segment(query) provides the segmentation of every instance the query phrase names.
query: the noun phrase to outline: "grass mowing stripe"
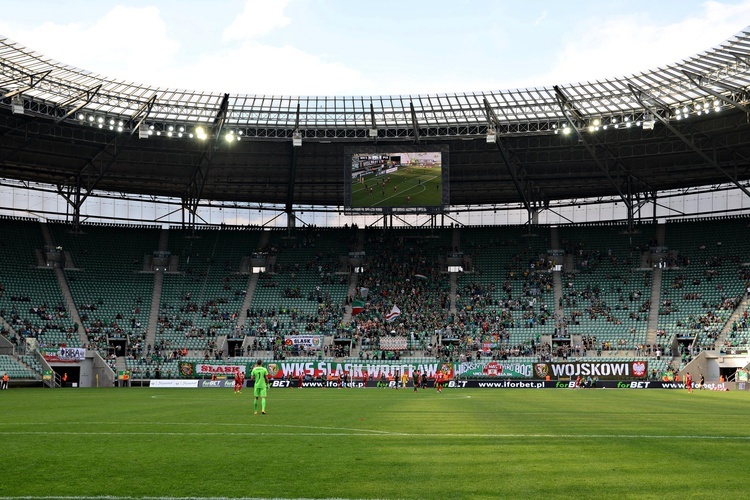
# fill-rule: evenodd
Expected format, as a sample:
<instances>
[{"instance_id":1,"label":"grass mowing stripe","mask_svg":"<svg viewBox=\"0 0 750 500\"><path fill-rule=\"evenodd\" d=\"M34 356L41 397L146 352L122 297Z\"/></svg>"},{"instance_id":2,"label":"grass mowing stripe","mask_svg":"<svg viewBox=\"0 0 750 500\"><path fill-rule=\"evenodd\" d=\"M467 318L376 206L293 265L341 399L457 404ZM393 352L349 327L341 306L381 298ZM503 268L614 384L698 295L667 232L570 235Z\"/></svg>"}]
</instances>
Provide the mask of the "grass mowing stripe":
<instances>
[{"instance_id":1,"label":"grass mowing stripe","mask_svg":"<svg viewBox=\"0 0 750 500\"><path fill-rule=\"evenodd\" d=\"M314 500L305 498L291 498L243 497L172 497L168 496L148 497L116 496L105 495L107 496L27 496L5 497L0 496L0 500ZM342 498L328 498L326 499L316 499L319 500L353 500Z\"/></svg>"},{"instance_id":2,"label":"grass mowing stripe","mask_svg":"<svg viewBox=\"0 0 750 500\"><path fill-rule=\"evenodd\" d=\"M341 432L337 433L325 432L186 432L164 432L142 431L117 432L65 431L31 431L9 432L0 431L0 435L38 435L113 436L213 436L319 436L324 437L347 436L379 438L396 437L462 438L515 438L588 439L696 439L719 440L750 440L750 436L702 435L672 435L624 434L529 434L511 433L507 434L431 433L380 432L376 434L368 432Z\"/></svg>"},{"instance_id":3,"label":"grass mowing stripe","mask_svg":"<svg viewBox=\"0 0 750 500\"><path fill-rule=\"evenodd\" d=\"M437 395L433 392L300 390L272 391L268 400L269 416L252 416L252 398L218 390L130 389L62 390L16 389L0 392L4 420L0 430L3 478L0 482L0 500L68 498L72 500L283 498L386 498L422 499L465 498L629 498L744 497L746 488L735 467L727 467L727 457L745 457L750 437L745 414L750 394L742 392L688 394L684 391L596 391L466 390Z\"/></svg>"}]
</instances>

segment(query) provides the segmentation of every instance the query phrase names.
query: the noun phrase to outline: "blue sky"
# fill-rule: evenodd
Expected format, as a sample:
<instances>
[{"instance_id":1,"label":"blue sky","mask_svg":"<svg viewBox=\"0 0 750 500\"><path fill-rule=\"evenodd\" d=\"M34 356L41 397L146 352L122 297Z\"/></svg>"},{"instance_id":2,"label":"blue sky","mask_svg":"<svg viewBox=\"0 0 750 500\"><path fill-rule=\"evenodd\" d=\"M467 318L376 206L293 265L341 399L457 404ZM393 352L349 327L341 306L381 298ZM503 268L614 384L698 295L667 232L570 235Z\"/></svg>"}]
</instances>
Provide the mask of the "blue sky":
<instances>
[{"instance_id":1,"label":"blue sky","mask_svg":"<svg viewBox=\"0 0 750 500\"><path fill-rule=\"evenodd\" d=\"M713 1L669 0L530 1L356 0L170 0L88 1L84 0L30 1L5 3L0 21L0 33L59 61L108 76L158 86L236 93L288 95L376 95L479 91L560 84L625 75L677 61L717 45L750 25L750 0Z\"/></svg>"}]
</instances>

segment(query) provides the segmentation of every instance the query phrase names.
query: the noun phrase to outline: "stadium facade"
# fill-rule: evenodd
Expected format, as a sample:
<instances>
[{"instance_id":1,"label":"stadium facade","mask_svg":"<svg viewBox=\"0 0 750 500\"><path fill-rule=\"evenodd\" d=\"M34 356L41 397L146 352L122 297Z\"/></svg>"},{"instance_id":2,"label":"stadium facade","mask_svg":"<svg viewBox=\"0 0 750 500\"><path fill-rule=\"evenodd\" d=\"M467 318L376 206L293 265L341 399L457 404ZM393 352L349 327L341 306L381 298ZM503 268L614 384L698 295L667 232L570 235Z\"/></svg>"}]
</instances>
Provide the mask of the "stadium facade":
<instances>
[{"instance_id":1,"label":"stadium facade","mask_svg":"<svg viewBox=\"0 0 750 500\"><path fill-rule=\"evenodd\" d=\"M625 367L639 379L658 377L669 358L678 364L698 354L706 375L718 380L721 370L747 367L747 359L716 361L747 350L750 330L741 315L747 310L746 219L725 217L750 211L750 30L745 30L717 47L678 63L621 78L541 88L437 95L310 97L236 95L158 88L110 79L59 63L7 39L0 39L1 212L24 220L3 219L3 233L12 244L0 247L5 321L15 340L42 342L45 362L93 363L80 378L137 370L141 379L175 377L214 356L220 371L232 357L238 370L258 352L332 364L304 346L316 344L331 359L359 352L361 364L392 375L428 365L452 375L515 373L543 378L569 357L597 357L596 365ZM440 191L436 204L350 205L358 180L383 197L409 189ZM594 364L569 361L569 374L582 373ZM309 376L342 376L316 367ZM676 222L720 215L721 221ZM582 223L607 221L606 227L592 228ZM354 300L362 311L353 318Z\"/></svg>"},{"instance_id":2,"label":"stadium facade","mask_svg":"<svg viewBox=\"0 0 750 500\"><path fill-rule=\"evenodd\" d=\"M620 78L540 88L453 94L343 97L236 95L159 88L113 79L59 63L5 38L0 41L3 102L0 148L3 171L3 212L55 219L182 223L340 226L348 223L402 225L542 223L558 224L613 220L663 219L747 212L750 142L747 131L750 31L744 30L717 47L680 62ZM344 174L350 148L405 146L445 146L450 159L448 202L438 211L407 210L384 221L382 212L367 215L347 210Z\"/></svg>"}]
</instances>

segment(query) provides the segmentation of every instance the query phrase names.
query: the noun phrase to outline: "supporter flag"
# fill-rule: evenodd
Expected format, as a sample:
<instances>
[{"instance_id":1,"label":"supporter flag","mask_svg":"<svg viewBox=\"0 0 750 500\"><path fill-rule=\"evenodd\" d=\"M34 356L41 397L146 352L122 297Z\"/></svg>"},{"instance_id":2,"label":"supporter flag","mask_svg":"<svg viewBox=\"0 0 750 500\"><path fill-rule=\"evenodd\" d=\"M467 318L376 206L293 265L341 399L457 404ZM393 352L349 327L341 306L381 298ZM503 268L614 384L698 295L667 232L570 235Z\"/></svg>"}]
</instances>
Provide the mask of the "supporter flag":
<instances>
[{"instance_id":1,"label":"supporter flag","mask_svg":"<svg viewBox=\"0 0 750 500\"><path fill-rule=\"evenodd\" d=\"M387 313L385 317L386 321L390 322L394 320L399 317L401 312L395 303L392 309L389 313Z\"/></svg>"},{"instance_id":2,"label":"supporter flag","mask_svg":"<svg viewBox=\"0 0 750 500\"><path fill-rule=\"evenodd\" d=\"M358 314L362 312L364 307L364 301L359 300L355 300L352 304L352 314L353 316Z\"/></svg>"},{"instance_id":3,"label":"supporter flag","mask_svg":"<svg viewBox=\"0 0 750 500\"><path fill-rule=\"evenodd\" d=\"M415 274L414 277L421 280L426 281L428 280L428 277L426 275L420 274Z\"/></svg>"}]
</instances>

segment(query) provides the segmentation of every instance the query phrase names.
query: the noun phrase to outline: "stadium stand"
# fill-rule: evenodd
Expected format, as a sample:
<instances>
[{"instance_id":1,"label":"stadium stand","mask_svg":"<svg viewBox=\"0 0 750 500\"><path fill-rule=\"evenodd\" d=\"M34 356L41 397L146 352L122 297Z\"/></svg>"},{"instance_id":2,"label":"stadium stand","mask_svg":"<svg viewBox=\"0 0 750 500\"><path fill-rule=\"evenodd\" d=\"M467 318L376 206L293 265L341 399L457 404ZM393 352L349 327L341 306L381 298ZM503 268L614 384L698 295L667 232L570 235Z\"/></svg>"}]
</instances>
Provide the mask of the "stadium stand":
<instances>
[{"instance_id":1,"label":"stadium stand","mask_svg":"<svg viewBox=\"0 0 750 500\"><path fill-rule=\"evenodd\" d=\"M50 229L56 243L72 255L76 268L64 271L88 340L87 347L97 349L104 357L109 354L126 355L113 347L122 348L120 343L110 343L110 340L121 339L127 340L128 349L138 351L143 348L144 334L148 325L148 311L153 289L153 273L143 273L143 256L152 254L158 247L159 229L85 225L76 233L69 224L51 224Z\"/></svg>"},{"instance_id":2,"label":"stadium stand","mask_svg":"<svg viewBox=\"0 0 750 500\"><path fill-rule=\"evenodd\" d=\"M0 234L0 314L14 329L22 337L36 339L40 347L54 347L62 345L76 346L80 343L69 315L52 267L46 267L44 257L45 245L38 222L30 220L4 219L0 220L2 227Z\"/></svg>"},{"instance_id":3,"label":"stadium stand","mask_svg":"<svg viewBox=\"0 0 750 500\"><path fill-rule=\"evenodd\" d=\"M703 348L727 352L750 344L747 304L742 302L750 280L745 258L747 218L716 221L695 221L666 224L664 247L655 252L656 228L646 224L627 234L618 226L566 226L557 228L565 255L551 256L551 228L485 227L442 229L332 229L306 228L288 231L206 229L193 232L176 228L168 230L168 247L179 268L165 272L154 345L146 345L145 335L154 286L153 272L144 271L144 259L160 246L161 228L83 225L77 234L66 223L49 224L54 242L72 258L64 272L90 346L98 350L112 369L117 371L119 354L134 378L179 377L179 362L250 363L258 357L276 362L336 359L351 362L460 362L487 359L532 362L557 358L576 359L597 356L611 360L649 360L649 373L674 373ZM0 304L4 318L19 334L15 347L27 337L37 338L41 347L77 346L77 337L52 269L37 264L44 242L38 221L3 219L3 239L0 248ZM20 378L39 379L42 368L32 355L4 358ZM655 340L648 342L653 269L662 272ZM267 261L267 272L261 274L254 289L250 291L249 256L261 250ZM318 347L302 347L286 340L295 334L321 337ZM347 262L351 251L363 251L363 271L355 274ZM463 273L444 272L449 259L458 259L467 266ZM224 336L238 342L242 351L229 352L220 344ZM363 309L348 322L348 309L361 299ZM126 352L117 352L114 341L125 340ZM247 311L240 310L245 297L253 296ZM555 276L559 276L562 293L556 297ZM561 262L566 265L561 273L550 270Z\"/></svg>"},{"instance_id":4,"label":"stadium stand","mask_svg":"<svg viewBox=\"0 0 750 500\"><path fill-rule=\"evenodd\" d=\"M650 349L646 344L649 311L651 306L651 269L640 269L642 253L648 253L655 236L654 226L640 226L631 234L616 226L586 227L560 227L560 236L567 256L572 256L573 269L566 269L563 278L563 295L558 301L558 309L565 313L562 322L556 326L568 334L584 336L584 349L599 352L605 351L622 351Z\"/></svg>"}]
</instances>

